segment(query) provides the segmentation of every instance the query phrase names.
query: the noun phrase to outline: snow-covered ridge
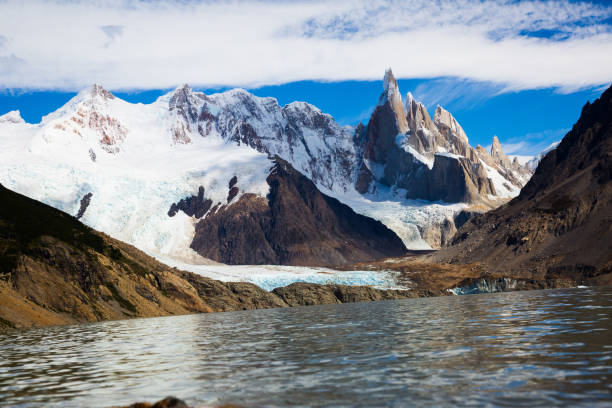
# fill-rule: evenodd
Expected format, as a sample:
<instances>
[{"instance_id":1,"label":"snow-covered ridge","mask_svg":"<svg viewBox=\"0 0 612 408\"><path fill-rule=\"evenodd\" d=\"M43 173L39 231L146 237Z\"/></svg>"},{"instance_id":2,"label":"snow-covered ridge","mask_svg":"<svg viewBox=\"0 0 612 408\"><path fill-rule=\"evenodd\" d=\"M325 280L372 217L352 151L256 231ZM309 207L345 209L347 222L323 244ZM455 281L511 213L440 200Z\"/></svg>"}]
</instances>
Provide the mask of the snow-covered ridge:
<instances>
[{"instance_id":1,"label":"snow-covered ridge","mask_svg":"<svg viewBox=\"0 0 612 408\"><path fill-rule=\"evenodd\" d=\"M557 141L552 143L546 148L527 162L527 166L534 171L537 167L540 161L546 154L555 149L556 149L560 142L561 141Z\"/></svg>"},{"instance_id":2,"label":"snow-covered ridge","mask_svg":"<svg viewBox=\"0 0 612 408\"><path fill-rule=\"evenodd\" d=\"M20 111L18 110L14 110L0 116L0 123L24 124L25 124L25 122L21 116Z\"/></svg>"}]
</instances>

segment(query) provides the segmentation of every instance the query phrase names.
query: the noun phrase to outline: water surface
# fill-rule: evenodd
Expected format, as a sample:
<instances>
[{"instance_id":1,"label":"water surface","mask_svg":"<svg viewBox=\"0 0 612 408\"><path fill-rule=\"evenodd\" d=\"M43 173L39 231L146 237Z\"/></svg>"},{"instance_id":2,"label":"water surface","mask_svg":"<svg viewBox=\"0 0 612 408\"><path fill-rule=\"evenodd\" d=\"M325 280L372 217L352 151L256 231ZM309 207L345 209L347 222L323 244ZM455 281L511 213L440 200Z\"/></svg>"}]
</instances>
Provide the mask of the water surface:
<instances>
[{"instance_id":1,"label":"water surface","mask_svg":"<svg viewBox=\"0 0 612 408\"><path fill-rule=\"evenodd\" d=\"M238 312L131 320L28 330L0 335L0 406L70 406L104 407L176 395L197 406L229 402L252 406L446 406L463 405L486 406L612 406L612 288L587 288L449 297Z\"/></svg>"}]
</instances>

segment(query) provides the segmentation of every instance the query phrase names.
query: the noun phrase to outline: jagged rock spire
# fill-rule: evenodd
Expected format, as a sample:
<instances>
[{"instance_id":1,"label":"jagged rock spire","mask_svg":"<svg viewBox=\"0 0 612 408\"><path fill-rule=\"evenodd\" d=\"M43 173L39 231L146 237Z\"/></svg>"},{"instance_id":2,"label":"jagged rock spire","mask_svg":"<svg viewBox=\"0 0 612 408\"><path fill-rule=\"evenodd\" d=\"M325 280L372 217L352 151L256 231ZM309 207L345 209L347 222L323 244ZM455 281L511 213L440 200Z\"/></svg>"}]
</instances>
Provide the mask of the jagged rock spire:
<instances>
[{"instance_id":1,"label":"jagged rock spire","mask_svg":"<svg viewBox=\"0 0 612 408\"><path fill-rule=\"evenodd\" d=\"M398 89L397 81L396 80L394 76L391 68L389 66L385 72L383 81L383 85L385 92L389 92L390 91L392 92Z\"/></svg>"},{"instance_id":2,"label":"jagged rock spire","mask_svg":"<svg viewBox=\"0 0 612 408\"><path fill-rule=\"evenodd\" d=\"M383 83L384 91L379 100L379 105L383 105L388 104L395 116L397 126L399 133L406 133L409 129L404 112L404 108L400 92L399 91L398 84L390 67L385 72L385 74Z\"/></svg>"},{"instance_id":3,"label":"jagged rock spire","mask_svg":"<svg viewBox=\"0 0 612 408\"><path fill-rule=\"evenodd\" d=\"M501 145L497 136L495 135L494 134L491 149L491 156L495 158L499 158L503 155L504 155Z\"/></svg>"},{"instance_id":4,"label":"jagged rock spire","mask_svg":"<svg viewBox=\"0 0 612 408\"><path fill-rule=\"evenodd\" d=\"M434 123L440 128L445 128L449 130L454 135L460 138L463 142L468 143L468 138L464 131L460 125L450 112L438 105L434 117Z\"/></svg>"},{"instance_id":5,"label":"jagged rock spire","mask_svg":"<svg viewBox=\"0 0 612 408\"><path fill-rule=\"evenodd\" d=\"M433 132L434 125L428 112L424 105L416 100L413 96L411 92L408 92L406 96L406 118L411 131L415 131L423 128Z\"/></svg>"},{"instance_id":6,"label":"jagged rock spire","mask_svg":"<svg viewBox=\"0 0 612 408\"><path fill-rule=\"evenodd\" d=\"M494 136L493 139L491 149L491 155L495 161L504 166L509 168L511 166L509 158L503 152L501 144L497 136Z\"/></svg>"}]
</instances>

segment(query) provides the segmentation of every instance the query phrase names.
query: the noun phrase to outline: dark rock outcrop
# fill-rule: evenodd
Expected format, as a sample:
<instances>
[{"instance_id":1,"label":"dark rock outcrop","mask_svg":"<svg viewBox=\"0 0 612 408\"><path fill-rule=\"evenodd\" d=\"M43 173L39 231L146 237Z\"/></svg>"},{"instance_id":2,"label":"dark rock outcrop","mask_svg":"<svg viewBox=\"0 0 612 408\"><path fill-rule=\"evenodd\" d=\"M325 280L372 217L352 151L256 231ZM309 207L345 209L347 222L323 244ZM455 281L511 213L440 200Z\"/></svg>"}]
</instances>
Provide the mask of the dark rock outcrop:
<instances>
[{"instance_id":1,"label":"dark rock outcrop","mask_svg":"<svg viewBox=\"0 0 612 408\"><path fill-rule=\"evenodd\" d=\"M288 162L276 157L274 166L267 179L271 191L266 198L250 194L244 194L234 203L219 208L198 223L191 247L203 256L217 261L232 264L335 265L339 265L400 255L407 251L402 241L390 230L378 221L355 213L352 209L333 198L322 194L310 180L295 170Z\"/></svg>"},{"instance_id":2,"label":"dark rock outcrop","mask_svg":"<svg viewBox=\"0 0 612 408\"><path fill-rule=\"evenodd\" d=\"M592 104L586 104L578 121L564 138L556 149L551 151L542 159L533 176L516 199L497 209L470 219L459 229L451 245L433 256L434 261L461 263L479 262L486 266L486 271L497 274L508 274L529 279L571 279L577 282L612 283L610 276L612 269L612 87Z\"/></svg>"},{"instance_id":3,"label":"dark rock outcrop","mask_svg":"<svg viewBox=\"0 0 612 408\"><path fill-rule=\"evenodd\" d=\"M135 403L131 405L123 407L121 408L189 408L186 402L182 400L175 397L167 397L153 404L145 402L141 402Z\"/></svg>"},{"instance_id":4,"label":"dark rock outcrop","mask_svg":"<svg viewBox=\"0 0 612 408\"><path fill-rule=\"evenodd\" d=\"M85 194L81 200L80 203L80 207L77 214L76 218L79 219L84 215L90 203L93 193L89 192L89 193Z\"/></svg>"},{"instance_id":5,"label":"dark rock outcrop","mask_svg":"<svg viewBox=\"0 0 612 408\"><path fill-rule=\"evenodd\" d=\"M168 216L172 217L176 215L178 211L182 211L189 216L193 216L197 218L202 218L212 206L212 200L208 199L204 199L204 195L205 189L201 185L198 190L198 196L191 196L181 200L177 203L173 203L168 212Z\"/></svg>"},{"instance_id":6,"label":"dark rock outcrop","mask_svg":"<svg viewBox=\"0 0 612 408\"><path fill-rule=\"evenodd\" d=\"M452 288L453 293L460 295L472 294L493 293L527 290L538 290L549 289L570 288L575 287L576 283L570 279L551 279L539 280L520 278L516 279L514 278L502 277L485 276L477 278L468 278L460 282L456 287Z\"/></svg>"}]
</instances>

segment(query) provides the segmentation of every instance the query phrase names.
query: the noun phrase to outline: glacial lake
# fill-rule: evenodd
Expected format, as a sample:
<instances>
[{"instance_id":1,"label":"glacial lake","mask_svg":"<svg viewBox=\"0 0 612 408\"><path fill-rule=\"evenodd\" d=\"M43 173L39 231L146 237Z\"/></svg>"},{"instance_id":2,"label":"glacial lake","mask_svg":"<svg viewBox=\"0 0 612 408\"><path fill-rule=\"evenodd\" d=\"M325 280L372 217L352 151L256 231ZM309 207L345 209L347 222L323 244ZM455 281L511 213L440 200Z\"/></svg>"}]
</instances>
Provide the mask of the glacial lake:
<instances>
[{"instance_id":1,"label":"glacial lake","mask_svg":"<svg viewBox=\"0 0 612 408\"><path fill-rule=\"evenodd\" d=\"M0 406L47 407L106 407L144 400L155 401L171 394L199 407L233 402L248 407L271 406L392 406L585 406L612 406L612 288L583 288L404 300L128 320L18 331L0 335Z\"/></svg>"}]
</instances>

